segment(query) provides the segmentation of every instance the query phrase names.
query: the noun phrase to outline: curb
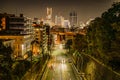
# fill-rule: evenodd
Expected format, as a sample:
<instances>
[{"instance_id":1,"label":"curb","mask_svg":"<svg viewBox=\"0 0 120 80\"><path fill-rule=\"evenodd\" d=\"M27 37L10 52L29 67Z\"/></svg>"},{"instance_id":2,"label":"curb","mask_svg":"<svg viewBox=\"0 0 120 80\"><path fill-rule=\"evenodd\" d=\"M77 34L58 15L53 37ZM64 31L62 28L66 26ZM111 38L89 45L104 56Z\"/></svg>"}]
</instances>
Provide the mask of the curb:
<instances>
[{"instance_id":1,"label":"curb","mask_svg":"<svg viewBox=\"0 0 120 80\"><path fill-rule=\"evenodd\" d=\"M79 73L77 69L74 64L75 62L75 61L71 55L67 54L68 57L72 59L72 61L71 65L75 75L77 79L77 80L81 80L79 78L79 76L80 78Z\"/></svg>"},{"instance_id":2,"label":"curb","mask_svg":"<svg viewBox=\"0 0 120 80\"><path fill-rule=\"evenodd\" d=\"M43 75L45 72L46 67L49 59L47 59L41 71L37 76L37 79L35 80L41 80L43 76Z\"/></svg>"},{"instance_id":3,"label":"curb","mask_svg":"<svg viewBox=\"0 0 120 80\"><path fill-rule=\"evenodd\" d=\"M75 61L73 57L71 55L67 54L72 60L72 64L71 65L75 75L77 79L78 80L87 80L83 75L85 74L83 73L78 72L78 70L75 66Z\"/></svg>"}]
</instances>

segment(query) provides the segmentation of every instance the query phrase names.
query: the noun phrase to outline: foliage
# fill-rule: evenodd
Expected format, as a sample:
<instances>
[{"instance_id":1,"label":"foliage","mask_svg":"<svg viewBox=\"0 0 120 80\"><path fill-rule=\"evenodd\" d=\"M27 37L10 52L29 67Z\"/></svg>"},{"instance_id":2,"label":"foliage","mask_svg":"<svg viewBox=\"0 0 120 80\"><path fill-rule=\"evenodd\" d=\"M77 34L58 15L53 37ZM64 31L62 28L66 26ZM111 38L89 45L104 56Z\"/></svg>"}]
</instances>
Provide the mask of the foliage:
<instances>
[{"instance_id":1,"label":"foliage","mask_svg":"<svg viewBox=\"0 0 120 80\"><path fill-rule=\"evenodd\" d=\"M66 49L69 49L72 44L72 39L71 39L67 40L67 41L65 45Z\"/></svg>"},{"instance_id":2,"label":"foliage","mask_svg":"<svg viewBox=\"0 0 120 80\"><path fill-rule=\"evenodd\" d=\"M120 53L119 55L120 51L120 44L119 46L120 42L120 2L116 2L118 3L114 3L111 8L104 12L101 16L102 17L97 17L93 20L91 21L89 25L87 25L87 29L86 33L87 32L85 36L83 35L78 34L75 36L74 43L78 45L74 45L74 49L79 51L82 52L82 50L85 50L85 54L86 53L92 56L106 64L112 67L112 69L117 70L115 71L120 71L119 67L120 63Z\"/></svg>"},{"instance_id":3,"label":"foliage","mask_svg":"<svg viewBox=\"0 0 120 80\"><path fill-rule=\"evenodd\" d=\"M118 57L119 59L120 57L120 46L117 44L120 44L120 2L116 2L118 3L114 3L110 9L109 9L100 16L102 17L98 17L96 18L92 21L91 22L89 26L88 24L88 27L86 37L88 44L88 53L90 54L104 63L105 63L113 67L117 66L117 68L120 67L120 66L119 66L115 64L120 64L120 61L118 61ZM117 59L113 59L116 57Z\"/></svg>"},{"instance_id":4,"label":"foliage","mask_svg":"<svg viewBox=\"0 0 120 80\"><path fill-rule=\"evenodd\" d=\"M12 51L11 47L7 47L3 45L2 41L0 41L0 80L9 80L7 79L11 80L12 79L12 75L9 73L11 73L11 69L12 63L13 62L11 58Z\"/></svg>"},{"instance_id":5,"label":"foliage","mask_svg":"<svg viewBox=\"0 0 120 80\"><path fill-rule=\"evenodd\" d=\"M23 60L18 60L20 61L15 61L12 66L12 71L13 75L19 77L17 78L21 78L30 67L30 62Z\"/></svg>"},{"instance_id":6,"label":"foliage","mask_svg":"<svg viewBox=\"0 0 120 80\"><path fill-rule=\"evenodd\" d=\"M96 18L89 26L88 30L87 31L87 36L88 44L91 48L92 46L92 53L94 53L94 51L99 52L97 53L102 53L108 51L109 51L109 50L111 47L111 40L113 40L113 35L114 37L112 28L109 23L107 23L104 19L100 18Z\"/></svg>"},{"instance_id":7,"label":"foliage","mask_svg":"<svg viewBox=\"0 0 120 80\"><path fill-rule=\"evenodd\" d=\"M103 18L110 23L112 23L120 21L120 17L119 19L120 15L120 2L115 2L117 3L113 3L112 7L110 8L102 14L102 18Z\"/></svg>"},{"instance_id":8,"label":"foliage","mask_svg":"<svg viewBox=\"0 0 120 80\"><path fill-rule=\"evenodd\" d=\"M65 44L65 49L68 49L69 51L70 54L70 49L73 42L72 43L72 39L68 39L66 43Z\"/></svg>"},{"instance_id":9,"label":"foliage","mask_svg":"<svg viewBox=\"0 0 120 80\"><path fill-rule=\"evenodd\" d=\"M75 50L81 51L86 49L87 47L87 42L85 36L80 34L78 34L75 36L74 43L78 45L74 45Z\"/></svg>"},{"instance_id":10,"label":"foliage","mask_svg":"<svg viewBox=\"0 0 120 80\"><path fill-rule=\"evenodd\" d=\"M2 41L0 41L0 80L16 80L20 79L29 68L30 66L30 62L22 60L23 61L13 61L11 57L11 55L13 51L11 47L9 46L7 47L3 45Z\"/></svg>"}]
</instances>

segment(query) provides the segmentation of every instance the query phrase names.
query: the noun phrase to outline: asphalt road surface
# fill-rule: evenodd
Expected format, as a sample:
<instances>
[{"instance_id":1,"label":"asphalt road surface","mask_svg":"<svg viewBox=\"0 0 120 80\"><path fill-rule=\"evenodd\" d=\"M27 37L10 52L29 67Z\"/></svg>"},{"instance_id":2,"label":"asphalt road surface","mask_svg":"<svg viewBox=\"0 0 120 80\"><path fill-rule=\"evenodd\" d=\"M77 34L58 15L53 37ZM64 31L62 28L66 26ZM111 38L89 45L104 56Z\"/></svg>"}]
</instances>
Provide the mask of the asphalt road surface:
<instances>
[{"instance_id":1,"label":"asphalt road surface","mask_svg":"<svg viewBox=\"0 0 120 80\"><path fill-rule=\"evenodd\" d=\"M77 80L76 76L75 75L73 70L74 70L72 67L72 65L70 61L70 59L66 54L65 50L60 48L58 47L60 46L57 47L53 50L51 56L52 54L52 57L49 61L48 63L43 77L42 80Z\"/></svg>"}]
</instances>

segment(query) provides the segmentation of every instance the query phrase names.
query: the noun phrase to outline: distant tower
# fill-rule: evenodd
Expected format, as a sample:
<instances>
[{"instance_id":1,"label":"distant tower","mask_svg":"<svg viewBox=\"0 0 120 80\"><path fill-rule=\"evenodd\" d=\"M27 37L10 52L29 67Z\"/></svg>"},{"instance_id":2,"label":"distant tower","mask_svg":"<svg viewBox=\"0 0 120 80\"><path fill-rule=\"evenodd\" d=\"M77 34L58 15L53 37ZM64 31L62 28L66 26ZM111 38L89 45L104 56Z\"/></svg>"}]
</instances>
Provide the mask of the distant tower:
<instances>
[{"instance_id":1,"label":"distant tower","mask_svg":"<svg viewBox=\"0 0 120 80\"><path fill-rule=\"evenodd\" d=\"M51 27L52 21L52 8L47 8L47 14L46 19L46 23L50 25Z\"/></svg>"},{"instance_id":2,"label":"distant tower","mask_svg":"<svg viewBox=\"0 0 120 80\"><path fill-rule=\"evenodd\" d=\"M47 8L47 20L52 20L52 8Z\"/></svg>"},{"instance_id":3,"label":"distant tower","mask_svg":"<svg viewBox=\"0 0 120 80\"><path fill-rule=\"evenodd\" d=\"M61 26L62 28L64 21L64 17L60 16L55 16L55 24Z\"/></svg>"},{"instance_id":4,"label":"distant tower","mask_svg":"<svg viewBox=\"0 0 120 80\"><path fill-rule=\"evenodd\" d=\"M74 12L72 12L68 15L70 15L70 25L73 26L77 26L77 14L74 10Z\"/></svg>"}]
</instances>

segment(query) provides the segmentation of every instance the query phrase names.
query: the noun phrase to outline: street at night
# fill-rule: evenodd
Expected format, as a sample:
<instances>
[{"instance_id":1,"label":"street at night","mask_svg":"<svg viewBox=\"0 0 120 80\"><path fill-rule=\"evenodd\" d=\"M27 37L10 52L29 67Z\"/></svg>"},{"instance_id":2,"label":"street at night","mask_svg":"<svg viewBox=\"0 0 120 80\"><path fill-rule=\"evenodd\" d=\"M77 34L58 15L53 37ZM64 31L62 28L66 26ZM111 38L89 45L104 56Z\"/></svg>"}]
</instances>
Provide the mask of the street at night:
<instances>
[{"instance_id":1,"label":"street at night","mask_svg":"<svg viewBox=\"0 0 120 80\"><path fill-rule=\"evenodd\" d=\"M120 0L1 0L0 3L0 80L120 80L120 22Z\"/></svg>"},{"instance_id":2,"label":"street at night","mask_svg":"<svg viewBox=\"0 0 120 80\"><path fill-rule=\"evenodd\" d=\"M49 61L47 65L47 67L45 71L45 73L42 80L77 80L76 76L73 70L74 70L72 66L72 63L69 63L69 59L70 59L67 55L64 49L56 48L52 53L52 57Z\"/></svg>"}]
</instances>

